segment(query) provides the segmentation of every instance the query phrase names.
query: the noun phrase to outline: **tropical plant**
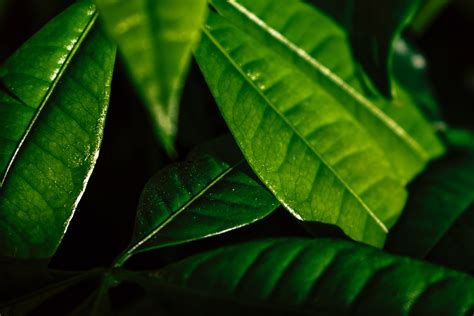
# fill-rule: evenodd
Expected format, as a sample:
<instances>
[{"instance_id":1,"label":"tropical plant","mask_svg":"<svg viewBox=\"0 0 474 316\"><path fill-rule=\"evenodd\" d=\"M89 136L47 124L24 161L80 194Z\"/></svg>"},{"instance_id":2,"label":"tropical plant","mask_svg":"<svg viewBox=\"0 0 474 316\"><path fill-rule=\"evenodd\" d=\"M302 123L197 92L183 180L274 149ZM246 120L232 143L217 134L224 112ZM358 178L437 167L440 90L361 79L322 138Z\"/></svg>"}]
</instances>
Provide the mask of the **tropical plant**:
<instances>
[{"instance_id":1,"label":"tropical plant","mask_svg":"<svg viewBox=\"0 0 474 316\"><path fill-rule=\"evenodd\" d=\"M95 315L180 314L349 315L472 315L474 311L474 183L474 124L459 124L435 96L425 58L415 44L417 40L406 28L425 33L442 6L433 1L225 0L78 0L54 17L1 64L0 77L0 315ZM0 1L0 16L6 16L14 2Z\"/></svg>"}]
</instances>

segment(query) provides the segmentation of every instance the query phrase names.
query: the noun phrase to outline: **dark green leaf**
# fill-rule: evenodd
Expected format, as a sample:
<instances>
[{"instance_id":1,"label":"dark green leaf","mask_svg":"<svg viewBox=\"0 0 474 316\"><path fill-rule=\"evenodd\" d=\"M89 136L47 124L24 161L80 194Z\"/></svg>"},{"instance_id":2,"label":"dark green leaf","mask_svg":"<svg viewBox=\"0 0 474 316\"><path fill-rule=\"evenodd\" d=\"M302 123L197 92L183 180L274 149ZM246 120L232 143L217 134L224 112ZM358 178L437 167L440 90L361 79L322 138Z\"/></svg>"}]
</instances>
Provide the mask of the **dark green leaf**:
<instances>
[{"instance_id":1,"label":"dark green leaf","mask_svg":"<svg viewBox=\"0 0 474 316\"><path fill-rule=\"evenodd\" d=\"M75 275L75 273L62 272L50 270L48 268L49 261L44 259L31 260L8 258L0 258L0 304L4 303L18 297L22 296L53 283L55 283Z\"/></svg>"},{"instance_id":2,"label":"dark green leaf","mask_svg":"<svg viewBox=\"0 0 474 316\"><path fill-rule=\"evenodd\" d=\"M191 257L154 273L126 276L140 282L145 288L154 288L157 301L164 301L178 312L205 315L241 315L245 312L254 315L340 315L471 315L474 308L474 281L470 276L410 259L389 255L371 248L348 242L325 239L278 239L259 241L228 247Z\"/></svg>"},{"instance_id":3,"label":"dark green leaf","mask_svg":"<svg viewBox=\"0 0 474 316\"><path fill-rule=\"evenodd\" d=\"M109 96L111 78L115 56L115 49L95 23L97 15L94 6L83 2L74 5L54 19L28 41L9 58L0 70L0 78L3 88L0 92L0 169L1 179L0 204L0 253L11 257L50 257L55 251L66 229L89 178L96 161L102 137Z\"/></svg>"},{"instance_id":4,"label":"dark green leaf","mask_svg":"<svg viewBox=\"0 0 474 316\"><path fill-rule=\"evenodd\" d=\"M405 39L401 38L394 42L394 51L393 55L394 71L394 75L397 81L405 88L416 104L430 121L439 123L441 120L441 115L439 105L436 99L432 88L428 79L427 66L427 62L424 56L408 42Z\"/></svg>"},{"instance_id":5,"label":"dark green leaf","mask_svg":"<svg viewBox=\"0 0 474 316\"><path fill-rule=\"evenodd\" d=\"M72 274L70 277L63 280L44 287L36 291L25 296L17 297L5 304L0 304L0 314L11 316L17 315L21 316L35 314L34 312L43 305L55 300L73 287L85 287L91 284L95 285L95 284L103 273L103 269L95 269L82 273ZM62 307L65 303L56 301L55 303Z\"/></svg>"},{"instance_id":6,"label":"dark green leaf","mask_svg":"<svg viewBox=\"0 0 474 316\"><path fill-rule=\"evenodd\" d=\"M211 90L232 133L251 167L287 209L299 219L339 225L350 238L382 247L389 227L393 225L404 204L405 192L382 153L352 116L320 86L306 77L298 69L276 54L257 43L216 14L210 14L196 57Z\"/></svg>"},{"instance_id":7,"label":"dark green leaf","mask_svg":"<svg viewBox=\"0 0 474 316\"><path fill-rule=\"evenodd\" d=\"M198 159L174 164L167 167L156 174L147 184L140 199L135 230L132 242L129 248L119 260L117 265L121 265L130 256L135 253L166 246L178 244L215 235L250 224L266 216L279 206L278 202L265 188L238 170L239 163L232 166L208 156Z\"/></svg>"},{"instance_id":8,"label":"dark green leaf","mask_svg":"<svg viewBox=\"0 0 474 316\"><path fill-rule=\"evenodd\" d=\"M474 270L474 249L472 245L474 241L474 221L472 209L468 209L474 203L474 156L469 155L465 156L450 157L435 163L418 179L411 186L412 190L406 209L391 234L387 243L387 249L397 253L422 258L434 256L439 257L450 257L453 251L446 247L438 244L453 243L459 244L454 249L463 249L456 257L456 261L452 258L442 261L451 262L450 266L458 268L463 267ZM450 250L444 254L443 250Z\"/></svg>"},{"instance_id":9,"label":"dark green leaf","mask_svg":"<svg viewBox=\"0 0 474 316\"><path fill-rule=\"evenodd\" d=\"M470 130L466 129L458 128L450 128L452 127L446 129L444 136L449 147L455 150L474 152L474 132Z\"/></svg>"},{"instance_id":10,"label":"dark green leaf","mask_svg":"<svg viewBox=\"0 0 474 316\"><path fill-rule=\"evenodd\" d=\"M367 72L374 83L380 90L382 94L388 97L392 97L391 77L392 55L392 46L394 41L400 34L403 29L411 20L415 14L420 4L420 0L353 0L353 10L350 36L353 52L355 57Z\"/></svg>"},{"instance_id":11,"label":"dark green leaf","mask_svg":"<svg viewBox=\"0 0 474 316\"><path fill-rule=\"evenodd\" d=\"M132 1L126 0L95 0L111 36L115 39L126 62L140 94L148 109L158 137L169 154L174 154L174 143L176 136L180 97L191 55L191 48L198 39L199 29L205 17L206 9L206 0L161 0L157 1L139 0Z\"/></svg>"},{"instance_id":12,"label":"dark green leaf","mask_svg":"<svg viewBox=\"0 0 474 316\"><path fill-rule=\"evenodd\" d=\"M278 6L269 0L252 1L248 0L231 1L213 0L212 2L218 11L259 42L279 55L317 84L319 90L325 90L359 121L384 151L391 162L406 182L423 169L427 161L442 154L444 150L440 142L435 135L432 127L423 117L405 90L395 85L395 98L389 102L379 95L369 95L364 87L364 81L357 72L357 68L352 58L346 32L326 16L300 1L280 0Z\"/></svg>"}]
</instances>

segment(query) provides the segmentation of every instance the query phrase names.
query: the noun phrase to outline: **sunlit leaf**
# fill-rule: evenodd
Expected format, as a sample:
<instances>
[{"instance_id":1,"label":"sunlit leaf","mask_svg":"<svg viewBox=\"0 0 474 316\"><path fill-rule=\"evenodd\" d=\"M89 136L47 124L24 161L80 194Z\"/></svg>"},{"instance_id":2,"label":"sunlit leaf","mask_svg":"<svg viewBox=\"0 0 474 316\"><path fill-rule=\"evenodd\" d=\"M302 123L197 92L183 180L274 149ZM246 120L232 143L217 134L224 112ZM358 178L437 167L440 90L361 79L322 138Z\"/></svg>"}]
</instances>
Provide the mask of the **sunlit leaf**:
<instances>
[{"instance_id":1,"label":"sunlit leaf","mask_svg":"<svg viewBox=\"0 0 474 316\"><path fill-rule=\"evenodd\" d=\"M169 154L174 155L174 143L177 131L177 124L181 92L186 76L191 55L191 48L198 39L200 26L205 17L206 9L206 0L161 0L157 1L139 0L95 0L109 32L116 41L121 52L128 66L137 88L147 108L156 130L157 136Z\"/></svg>"},{"instance_id":2,"label":"sunlit leaf","mask_svg":"<svg viewBox=\"0 0 474 316\"><path fill-rule=\"evenodd\" d=\"M115 48L96 25L97 15L94 6L85 1L74 5L49 23L11 56L0 69L0 80L2 87L0 94L0 173L1 177L0 206L0 253L11 257L50 257L55 251L67 227L90 176L98 155L109 98L111 78L115 57Z\"/></svg>"}]
</instances>

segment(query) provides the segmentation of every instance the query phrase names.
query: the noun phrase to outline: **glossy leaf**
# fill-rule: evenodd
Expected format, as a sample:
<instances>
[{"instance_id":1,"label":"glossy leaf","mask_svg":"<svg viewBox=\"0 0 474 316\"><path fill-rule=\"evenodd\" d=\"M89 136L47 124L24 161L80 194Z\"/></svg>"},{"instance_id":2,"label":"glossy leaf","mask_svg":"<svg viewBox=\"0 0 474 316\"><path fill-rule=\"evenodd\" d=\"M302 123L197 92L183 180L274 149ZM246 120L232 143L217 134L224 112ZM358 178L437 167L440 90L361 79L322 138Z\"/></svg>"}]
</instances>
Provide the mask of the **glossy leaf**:
<instances>
[{"instance_id":1,"label":"glossy leaf","mask_svg":"<svg viewBox=\"0 0 474 316\"><path fill-rule=\"evenodd\" d=\"M207 82L231 131L249 164L260 178L290 212L301 220L322 222L339 225L350 238L378 246L383 245L385 235L398 216L404 203L405 195L403 187L393 174L390 166L383 155L356 121L320 86L311 81L293 65L258 43L217 15L210 14L196 57Z\"/></svg>"},{"instance_id":2,"label":"glossy leaf","mask_svg":"<svg viewBox=\"0 0 474 316\"><path fill-rule=\"evenodd\" d=\"M109 98L111 78L115 56L115 49L95 23L97 15L94 6L85 1L73 5L38 32L9 58L0 70L0 78L3 88L0 92L0 173L2 177L0 196L0 253L7 256L29 258L50 257L55 251L65 231L88 181L98 155Z\"/></svg>"},{"instance_id":3,"label":"glossy leaf","mask_svg":"<svg viewBox=\"0 0 474 316\"><path fill-rule=\"evenodd\" d=\"M95 0L98 6L109 33L115 39L128 66L137 88L147 108L155 128L158 137L168 153L174 155L174 141L176 137L180 97L186 76L191 55L191 48L198 39L199 34L198 30L204 20L206 11L206 0L162 0L158 1L138 0L133 1L125 0Z\"/></svg>"},{"instance_id":4,"label":"glossy leaf","mask_svg":"<svg viewBox=\"0 0 474 316\"><path fill-rule=\"evenodd\" d=\"M474 270L474 250L472 246L474 239L474 215L470 208L474 203L474 155L467 155L447 158L434 164L411 186L412 191L405 211L389 237L387 244L387 249L396 253L422 258L439 257L442 261L451 262L450 266L457 268L463 267ZM439 244L448 243L457 244L453 249ZM454 249L458 250L457 260L453 260L452 254ZM448 253L442 253L447 249Z\"/></svg>"},{"instance_id":5,"label":"glossy leaf","mask_svg":"<svg viewBox=\"0 0 474 316\"><path fill-rule=\"evenodd\" d=\"M254 1L246 0L213 0L212 3L219 13L231 20L242 30L279 55L305 74L321 88L328 92L358 120L386 153L391 162L406 182L423 169L427 161L444 153L442 145L435 135L432 126L425 120L408 95L402 88L395 86L396 97L390 102L379 95L372 95L366 91L364 80L358 72L350 51L348 36L344 30L322 13L308 5L296 0L281 0L278 5L273 5L273 1L267 0Z\"/></svg>"},{"instance_id":6,"label":"glossy leaf","mask_svg":"<svg viewBox=\"0 0 474 316\"><path fill-rule=\"evenodd\" d=\"M144 251L182 243L215 235L250 224L266 216L279 206L278 202L265 188L238 170L240 163L230 165L209 156L201 157L199 159L178 163L167 167L156 174L147 184L140 199L133 239L131 245L117 265L121 265L131 254Z\"/></svg>"},{"instance_id":7,"label":"glossy leaf","mask_svg":"<svg viewBox=\"0 0 474 316\"><path fill-rule=\"evenodd\" d=\"M375 249L348 242L325 239L277 239L257 241L223 248L191 257L154 273L145 273L138 282L149 288L155 288L155 299L164 301L179 313L189 312L206 315L228 314L241 316L243 312L253 315L352 315L469 315L474 309L474 282L471 276L409 259L388 255Z\"/></svg>"}]
</instances>

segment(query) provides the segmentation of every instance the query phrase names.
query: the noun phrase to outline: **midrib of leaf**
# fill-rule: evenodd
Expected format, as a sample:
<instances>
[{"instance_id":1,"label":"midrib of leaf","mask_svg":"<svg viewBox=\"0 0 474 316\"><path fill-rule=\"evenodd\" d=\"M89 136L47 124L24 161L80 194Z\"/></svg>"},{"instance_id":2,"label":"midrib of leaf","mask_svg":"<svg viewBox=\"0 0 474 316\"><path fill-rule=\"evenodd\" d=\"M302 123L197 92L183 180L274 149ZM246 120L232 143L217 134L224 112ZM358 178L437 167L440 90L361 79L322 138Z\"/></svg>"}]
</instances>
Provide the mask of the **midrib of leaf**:
<instances>
[{"instance_id":1,"label":"midrib of leaf","mask_svg":"<svg viewBox=\"0 0 474 316\"><path fill-rule=\"evenodd\" d=\"M227 59L231 64L247 82L282 120L292 131L310 150L336 177L343 185L347 190L359 203L380 228L384 233L388 233L388 229L385 225L375 214L370 208L352 189L340 176L325 160L317 150L311 146L308 142L295 128L286 118L262 92L244 73L234 61L231 56L229 56L225 50L215 39L209 31L203 27L202 31ZM289 211L298 218L300 217L292 208L282 201L282 202Z\"/></svg>"},{"instance_id":2,"label":"midrib of leaf","mask_svg":"<svg viewBox=\"0 0 474 316\"><path fill-rule=\"evenodd\" d=\"M270 26L245 7L234 0L228 0L229 4L246 17L250 21L272 36L277 41L294 53L313 68L322 74L354 99L361 105L369 110L375 117L379 119L394 133L425 161L431 158L424 148L413 138L398 123L388 116L373 103L348 84L340 77L310 55L304 50L292 42L282 34ZM249 32L245 34L251 35Z\"/></svg>"},{"instance_id":3,"label":"midrib of leaf","mask_svg":"<svg viewBox=\"0 0 474 316\"><path fill-rule=\"evenodd\" d=\"M31 132L44 108L48 102L55 89L81 45L84 40L94 25L98 17L98 13L94 10L94 13L91 17L77 41L74 44L72 48L68 54L64 62L60 67L54 79L48 89L35 113L23 135L21 139L17 145L14 152L11 157L3 175L2 179L0 183L0 190L6 182L12 168L16 161L16 159L22 149L25 142L28 138ZM21 103L25 103L22 100ZM8 89L7 91L11 93Z\"/></svg>"},{"instance_id":4,"label":"midrib of leaf","mask_svg":"<svg viewBox=\"0 0 474 316\"><path fill-rule=\"evenodd\" d=\"M221 180L227 175L234 170L244 162L244 160L241 160L221 173L210 182L201 190L190 199L184 204L175 212L138 242L136 243L122 254L117 259L113 265L116 269L120 267L134 254L137 249L153 237L166 226L202 196L211 188Z\"/></svg>"}]
</instances>

